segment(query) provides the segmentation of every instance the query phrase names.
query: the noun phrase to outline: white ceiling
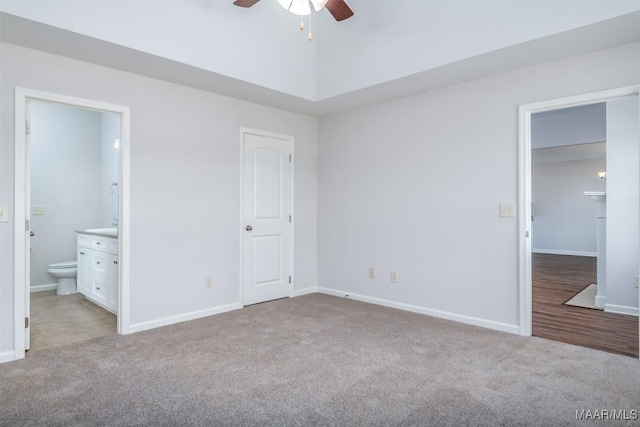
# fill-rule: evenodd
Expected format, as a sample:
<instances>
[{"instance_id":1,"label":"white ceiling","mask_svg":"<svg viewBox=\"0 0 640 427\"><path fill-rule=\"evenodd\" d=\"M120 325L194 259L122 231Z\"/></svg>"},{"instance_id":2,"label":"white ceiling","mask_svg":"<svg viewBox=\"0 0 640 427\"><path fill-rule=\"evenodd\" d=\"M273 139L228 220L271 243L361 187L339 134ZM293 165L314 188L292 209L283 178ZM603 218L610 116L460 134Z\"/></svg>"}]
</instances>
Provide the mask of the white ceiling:
<instances>
[{"instance_id":1,"label":"white ceiling","mask_svg":"<svg viewBox=\"0 0 640 427\"><path fill-rule=\"evenodd\" d=\"M538 63L640 40L640 0L347 0L356 15L347 21L335 22L325 10L310 18L315 41L309 43L297 27L299 19L282 9L275 0L263 0L250 9L234 7L231 0L27 0L3 0L0 4L0 36L4 41L145 75L285 109L318 116L428 90Z\"/></svg>"}]
</instances>

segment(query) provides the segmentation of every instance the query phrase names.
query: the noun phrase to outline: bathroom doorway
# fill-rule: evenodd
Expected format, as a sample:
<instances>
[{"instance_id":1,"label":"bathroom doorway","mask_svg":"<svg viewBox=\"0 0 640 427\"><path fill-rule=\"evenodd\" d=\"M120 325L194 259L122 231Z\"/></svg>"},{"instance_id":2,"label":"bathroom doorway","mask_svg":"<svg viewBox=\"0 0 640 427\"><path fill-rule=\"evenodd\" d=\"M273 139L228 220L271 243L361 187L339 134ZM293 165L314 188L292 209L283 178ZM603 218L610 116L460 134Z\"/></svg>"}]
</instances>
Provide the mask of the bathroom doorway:
<instances>
[{"instance_id":1,"label":"bathroom doorway","mask_svg":"<svg viewBox=\"0 0 640 427\"><path fill-rule=\"evenodd\" d=\"M15 358L20 359L29 348L36 350L85 340L111 334L128 332L129 316L129 220L129 166L129 108L27 89L16 88L16 235L24 234L24 240L16 238L15 265L16 281L15 307L16 321Z\"/></svg>"},{"instance_id":2,"label":"bathroom doorway","mask_svg":"<svg viewBox=\"0 0 640 427\"><path fill-rule=\"evenodd\" d=\"M113 334L117 332L117 314L96 292L96 287L117 301L117 275L89 284L87 274L78 276L78 261L88 264L79 268L83 272L106 264L91 265L91 241L85 249L77 249L81 230L100 230L102 234L88 234L87 240L99 235L105 242L117 245L118 227L118 183L121 119L119 114L36 100L29 100L27 109L29 128L28 143L30 202L29 218L30 224L30 326L29 349L38 350Z\"/></svg>"}]
</instances>

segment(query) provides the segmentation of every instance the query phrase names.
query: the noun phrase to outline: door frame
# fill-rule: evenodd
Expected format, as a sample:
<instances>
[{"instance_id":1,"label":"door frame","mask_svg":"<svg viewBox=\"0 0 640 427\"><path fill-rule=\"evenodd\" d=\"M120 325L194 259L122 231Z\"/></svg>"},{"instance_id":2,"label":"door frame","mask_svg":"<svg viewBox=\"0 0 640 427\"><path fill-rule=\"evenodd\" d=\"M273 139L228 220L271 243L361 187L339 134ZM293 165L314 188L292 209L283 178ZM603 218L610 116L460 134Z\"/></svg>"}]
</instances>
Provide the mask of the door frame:
<instances>
[{"instance_id":1,"label":"door frame","mask_svg":"<svg viewBox=\"0 0 640 427\"><path fill-rule=\"evenodd\" d=\"M40 101L105 112L118 113L121 117L121 128L119 158L119 284L119 302L117 320L117 333L122 334L130 334L130 146L130 107L19 87L15 87L15 94L14 211L15 226L14 247L14 360L24 358L26 341L24 322L29 289L27 269L29 265L28 242L29 236L25 229L27 203L31 188L27 188L27 174L30 160L30 156L26 146L26 138L25 131L27 124L26 110L28 101Z\"/></svg>"},{"instance_id":2,"label":"door frame","mask_svg":"<svg viewBox=\"0 0 640 427\"><path fill-rule=\"evenodd\" d=\"M293 136L266 131L254 129L246 127L240 127L240 180L239 193L240 197L239 231L240 250L239 255L239 273L240 281L238 290L241 307L245 307L244 300L244 285L245 281L244 268L244 226L244 191L245 187L244 178L244 156L245 152L244 135L249 134L288 141L291 145L291 151L292 159L289 170L289 180L290 202L289 211L292 218L291 225L291 247L290 253L291 275L292 279L289 285L289 297L294 297L295 273L295 267L294 263L295 257L295 231L294 194L295 142Z\"/></svg>"},{"instance_id":3,"label":"door frame","mask_svg":"<svg viewBox=\"0 0 640 427\"><path fill-rule=\"evenodd\" d=\"M532 287L531 226L531 114L536 113L602 102L614 99L638 95L640 91L640 84L589 93L519 105L519 223L518 227L519 235L519 274L520 308L520 336L532 336Z\"/></svg>"}]
</instances>

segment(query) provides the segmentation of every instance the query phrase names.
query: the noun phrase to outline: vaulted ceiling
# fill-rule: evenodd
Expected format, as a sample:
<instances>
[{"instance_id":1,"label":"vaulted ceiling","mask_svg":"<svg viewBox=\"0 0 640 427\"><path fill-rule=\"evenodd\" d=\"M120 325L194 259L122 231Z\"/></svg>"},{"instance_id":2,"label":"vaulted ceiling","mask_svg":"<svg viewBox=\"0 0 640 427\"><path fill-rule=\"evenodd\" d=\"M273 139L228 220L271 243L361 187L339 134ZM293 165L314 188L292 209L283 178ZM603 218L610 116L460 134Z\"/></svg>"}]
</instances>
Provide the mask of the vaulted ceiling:
<instances>
[{"instance_id":1,"label":"vaulted ceiling","mask_svg":"<svg viewBox=\"0 0 640 427\"><path fill-rule=\"evenodd\" d=\"M263 0L249 9L234 7L230 0L152 1L91 0L3 0L0 4L0 33L3 41L42 50L285 109L318 116L457 83L538 63L640 40L640 2L636 0L347 0L356 16L338 23L324 10L312 15L309 23L315 36L311 43L298 28L299 18L282 9L275 0Z\"/></svg>"}]
</instances>

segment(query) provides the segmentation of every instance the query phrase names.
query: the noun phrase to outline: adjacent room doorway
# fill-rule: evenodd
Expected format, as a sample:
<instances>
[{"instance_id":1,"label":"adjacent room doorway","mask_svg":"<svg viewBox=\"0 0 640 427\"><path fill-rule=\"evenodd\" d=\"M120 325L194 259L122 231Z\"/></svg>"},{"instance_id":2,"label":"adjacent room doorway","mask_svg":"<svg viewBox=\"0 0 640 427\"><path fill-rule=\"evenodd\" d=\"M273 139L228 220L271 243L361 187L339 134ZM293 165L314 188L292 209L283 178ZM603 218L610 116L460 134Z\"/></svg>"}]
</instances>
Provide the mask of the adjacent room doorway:
<instances>
[{"instance_id":1,"label":"adjacent room doorway","mask_svg":"<svg viewBox=\"0 0 640 427\"><path fill-rule=\"evenodd\" d=\"M577 278L572 261L584 261L587 254L578 252L562 254L549 251L545 254L536 254L536 259L532 257L532 234L540 224L534 228L532 222L538 206L532 205L532 115L607 102L612 105L630 105L636 112L633 119L626 113L626 123L637 131L638 85L616 89L520 106L520 197L519 201L520 237L520 281L521 297L520 314L521 334L527 336L532 335L532 313L536 311L538 332L545 329L556 334L554 339L599 349L637 356L639 343L638 332L638 288L634 289L634 274L636 279L640 268L637 257L627 262L622 279L612 278L613 271L621 271L617 266L625 256L613 255L613 250L605 256L598 257L599 282L604 281L602 277L605 270L600 263L606 259L607 265L605 286L613 285L602 311L574 308L565 310L568 317L563 318L551 314L550 307L558 311L565 300L551 301L551 297L566 289L551 290L554 286L564 286L567 278L568 283ZM612 199L606 213L610 233L606 237L607 247L610 243L617 247L620 239L612 237L620 227L628 230L637 229L640 223L637 213L632 219L627 213L638 208L637 203L633 202L626 208L613 210L614 189L623 188L626 193L632 184L637 186L637 178L621 182L621 175L627 174L629 167L637 173L640 157L637 153L640 142L637 137L626 137L625 144L634 148L625 156L627 165L624 171L607 157L607 173L614 173L616 181L615 186L612 179L606 189L601 191ZM630 331L621 342L615 343L621 351L605 347L607 343L603 337L621 335L621 327L617 317L624 318L624 327ZM638 233L632 232L629 245L638 249ZM572 323L580 322L588 317L587 322L583 322L576 326L570 324L562 325L563 321L569 319ZM586 201L594 189L585 187L583 192ZM591 319L595 313L617 319ZM561 265L555 260L549 265L549 257L556 257L562 261ZM537 289L538 301L533 299L532 292L533 288ZM572 329L581 333L582 337L575 335L570 338ZM591 271L585 281L595 277L595 272ZM630 195L637 199L639 191L634 190ZM558 274L566 276L557 280ZM610 142L620 140L612 137ZM603 328L608 330L604 331L594 331ZM618 212L624 212L624 219ZM544 296L544 301L539 299L540 295ZM593 170L594 178L598 171ZM533 265L538 273L534 274ZM580 267L581 272L586 270ZM576 313L581 310L586 312Z\"/></svg>"}]
</instances>

